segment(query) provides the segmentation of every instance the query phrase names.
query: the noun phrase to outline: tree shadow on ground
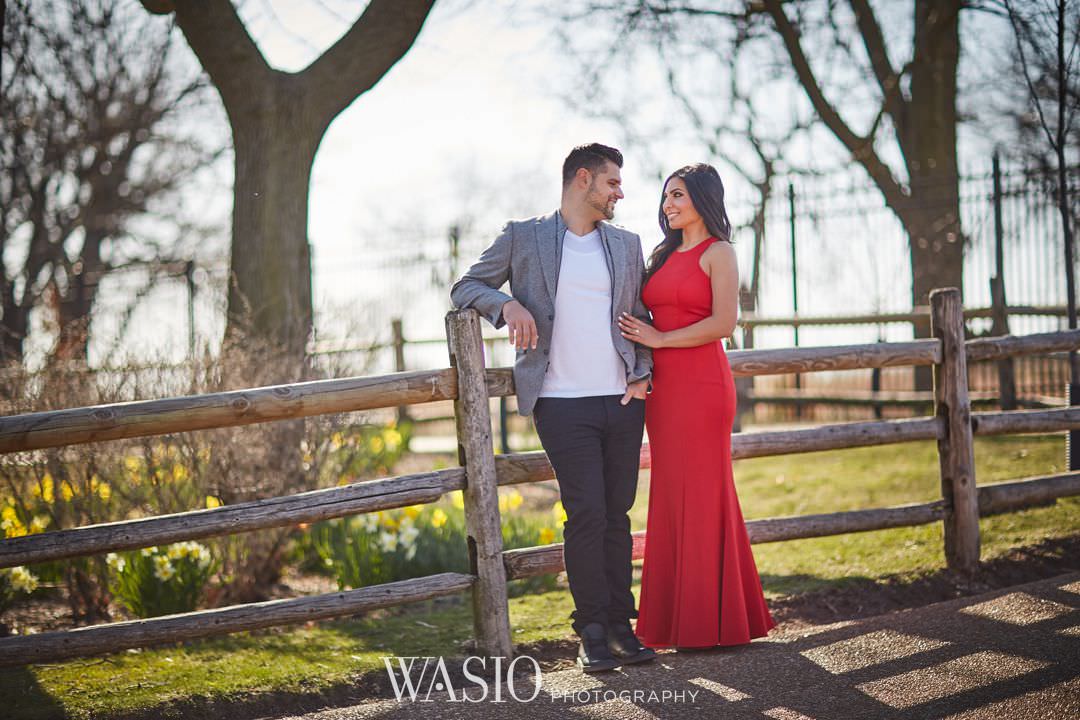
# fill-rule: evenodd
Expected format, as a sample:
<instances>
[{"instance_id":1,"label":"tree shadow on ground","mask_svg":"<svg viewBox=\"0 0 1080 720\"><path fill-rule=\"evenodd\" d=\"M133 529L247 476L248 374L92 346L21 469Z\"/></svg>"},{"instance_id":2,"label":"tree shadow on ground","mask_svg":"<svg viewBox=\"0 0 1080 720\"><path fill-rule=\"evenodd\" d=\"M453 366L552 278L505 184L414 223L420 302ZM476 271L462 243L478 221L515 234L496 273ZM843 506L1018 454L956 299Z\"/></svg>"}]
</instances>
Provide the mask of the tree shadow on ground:
<instances>
[{"instance_id":1,"label":"tree shadow on ground","mask_svg":"<svg viewBox=\"0 0 1080 720\"><path fill-rule=\"evenodd\" d=\"M48 720L66 717L63 707L47 692L39 684L34 674L26 667L0 669L0 696L3 700L0 709L0 716L24 718L28 720Z\"/></svg>"},{"instance_id":2,"label":"tree shadow on ground","mask_svg":"<svg viewBox=\"0 0 1080 720\"><path fill-rule=\"evenodd\" d=\"M908 609L1051 577L1080 569L1080 534L1071 537L1050 539L1036 545L1013 549L1004 555L981 563L978 575L974 578L967 578L945 569L919 575L898 575L874 579L858 576L829 579L810 576L782 576L762 575L763 585L767 588L773 583L809 582L826 586L822 589L781 598L768 603L774 618L780 625L816 625L875 616L899 610Z\"/></svg>"}]
</instances>

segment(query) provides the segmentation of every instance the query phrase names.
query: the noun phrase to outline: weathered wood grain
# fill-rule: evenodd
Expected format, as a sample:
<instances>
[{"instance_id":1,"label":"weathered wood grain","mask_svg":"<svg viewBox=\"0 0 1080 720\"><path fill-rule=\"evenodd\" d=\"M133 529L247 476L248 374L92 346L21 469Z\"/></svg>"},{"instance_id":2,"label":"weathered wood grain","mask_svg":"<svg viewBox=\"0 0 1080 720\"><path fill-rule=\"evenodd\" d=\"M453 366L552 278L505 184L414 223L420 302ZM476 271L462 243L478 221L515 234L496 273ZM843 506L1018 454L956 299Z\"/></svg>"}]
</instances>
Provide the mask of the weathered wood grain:
<instances>
[{"instance_id":1,"label":"weathered wood grain","mask_svg":"<svg viewBox=\"0 0 1080 720\"><path fill-rule=\"evenodd\" d=\"M932 333L942 343L942 362L934 367L935 416L943 422L943 431L937 440L942 492L946 505L944 532L946 561L950 569L969 575L977 571L980 552L979 512L974 459L974 449L967 379L967 358L964 341L965 330L959 289L947 288L933 291L930 296Z\"/></svg>"},{"instance_id":2,"label":"weathered wood grain","mask_svg":"<svg viewBox=\"0 0 1080 720\"><path fill-rule=\"evenodd\" d=\"M238 426L264 422L452 399L456 394L456 377L450 369L400 373L380 376L323 380L218 393L33 413L0 418L0 453L5 453L125 438L140 437L195 430Z\"/></svg>"},{"instance_id":3,"label":"weathered wood grain","mask_svg":"<svg viewBox=\"0 0 1080 720\"><path fill-rule=\"evenodd\" d=\"M505 568L502 561L502 538L497 479L479 316L474 309L452 311L445 317L452 369L456 370L458 395L455 405L460 464L465 468L464 508L470 561L477 580L473 595L473 612L477 643L481 652L492 657L512 657L513 651L510 630Z\"/></svg>"},{"instance_id":4,"label":"weathered wood grain","mask_svg":"<svg viewBox=\"0 0 1080 720\"><path fill-rule=\"evenodd\" d=\"M1070 472L1059 474L979 486L978 491L979 510L982 516L1014 511L1033 506L1050 504L1059 498L1080 495L1080 473Z\"/></svg>"},{"instance_id":5,"label":"weathered wood grain","mask_svg":"<svg viewBox=\"0 0 1080 720\"><path fill-rule=\"evenodd\" d=\"M64 631L0 638L0 666L18 666L114 652L129 648L142 647L342 616L464 592L474 584L473 576L456 573L442 573L436 575L321 595L254 603L178 615L84 627Z\"/></svg>"},{"instance_id":6,"label":"weathered wood grain","mask_svg":"<svg viewBox=\"0 0 1080 720\"><path fill-rule=\"evenodd\" d=\"M934 439L942 432L942 422L936 418L915 418L908 419L843 423L796 430L742 433L732 436L732 455L734 459L790 454L834 449L871 446Z\"/></svg>"},{"instance_id":7,"label":"weathered wood grain","mask_svg":"<svg viewBox=\"0 0 1080 720\"><path fill-rule=\"evenodd\" d=\"M896 527L919 525L940 521L945 513L944 500L885 508L823 514L753 520L746 523L751 542L756 544L795 539L861 532ZM508 578L515 579L559 572L565 570L562 544L557 543L544 546L506 551L503 555ZM634 544L633 559L643 559L646 534L643 530L633 533Z\"/></svg>"},{"instance_id":8,"label":"weathered wood grain","mask_svg":"<svg viewBox=\"0 0 1080 720\"><path fill-rule=\"evenodd\" d=\"M1055 332L1017 336L1010 336L972 339L965 343L967 359L972 362L977 361L991 360L1028 354L1041 354L1055 352L1062 352L1080 348L1080 330L1067 330Z\"/></svg>"},{"instance_id":9,"label":"weathered wood grain","mask_svg":"<svg viewBox=\"0 0 1080 720\"><path fill-rule=\"evenodd\" d=\"M267 528L279 527L435 501L443 494L464 487L465 470L455 468L438 471L359 482L347 485L214 508L28 535L0 540L0 567L10 567L31 563L133 549Z\"/></svg>"},{"instance_id":10,"label":"weathered wood grain","mask_svg":"<svg viewBox=\"0 0 1080 720\"><path fill-rule=\"evenodd\" d=\"M822 404L844 406L855 406L880 405L894 407L931 408L934 403L933 393L929 391L866 391L860 390L838 391L823 391L812 389L799 389L788 388L779 390L749 390L746 394L747 399L755 403L780 404L788 405L797 404L803 405ZM997 404L998 398L995 392L971 393L970 398L972 403Z\"/></svg>"},{"instance_id":11,"label":"weathered wood grain","mask_svg":"<svg viewBox=\"0 0 1080 720\"><path fill-rule=\"evenodd\" d=\"M1061 409L974 413L972 417L972 426L975 435L990 435L1036 433L1045 433L1080 428L1080 408L1066 407Z\"/></svg>"},{"instance_id":12,"label":"weathered wood grain","mask_svg":"<svg viewBox=\"0 0 1080 720\"><path fill-rule=\"evenodd\" d=\"M751 315L740 318L739 324L746 327L780 326L784 327L803 326L827 326L861 324L907 323L925 319L930 315L930 306L918 306L911 312L826 316L757 317ZM1010 306L1004 310L1008 316L1066 316L1066 307L1062 305L1046 306ZM964 318L992 318L996 308L986 308L968 308L964 310Z\"/></svg>"},{"instance_id":13,"label":"weathered wood grain","mask_svg":"<svg viewBox=\"0 0 1080 720\"><path fill-rule=\"evenodd\" d=\"M809 348L791 348L771 350L735 350L727 354L734 375L739 376L779 374L911 365L931 365L941 361L941 344L938 340L926 339L899 343L879 343Z\"/></svg>"},{"instance_id":14,"label":"weathered wood grain","mask_svg":"<svg viewBox=\"0 0 1080 720\"><path fill-rule=\"evenodd\" d=\"M732 437L732 456L736 459L809 452L841 448L871 446L934 439L940 434L941 421L935 418L906 419L835 424L796 430L737 434ZM495 460L499 486L550 480L556 476L543 450L495 456ZM644 443L641 450L640 467L645 470L651 466L651 456L648 443Z\"/></svg>"}]
</instances>

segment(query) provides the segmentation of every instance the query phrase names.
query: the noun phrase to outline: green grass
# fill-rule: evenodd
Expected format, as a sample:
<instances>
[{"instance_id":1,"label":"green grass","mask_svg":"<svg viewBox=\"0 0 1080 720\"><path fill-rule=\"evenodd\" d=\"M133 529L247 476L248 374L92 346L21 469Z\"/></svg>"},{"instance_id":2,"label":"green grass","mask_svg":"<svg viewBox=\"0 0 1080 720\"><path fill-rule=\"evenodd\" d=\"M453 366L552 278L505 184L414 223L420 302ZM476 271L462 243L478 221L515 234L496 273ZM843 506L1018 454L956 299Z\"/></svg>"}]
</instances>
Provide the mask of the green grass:
<instances>
[{"instance_id":1,"label":"green grass","mask_svg":"<svg viewBox=\"0 0 1080 720\"><path fill-rule=\"evenodd\" d=\"M463 597L373 613L363 618L235 636L58 664L0 671L0 697L5 698L7 717L39 720L52 717L101 718L190 699L236 700L258 693L310 693L353 683L360 672L383 672L380 655L465 655L472 624L470 603ZM738 461L735 474L744 514L751 518L877 507L930 500L940 496L935 444L911 443L903 445L835 451ZM944 567L941 524L760 545L753 549L768 597L773 598L843 584L854 579L926 574ZM977 478L981 484L1062 471L1064 454L1062 437L1043 436L976 439ZM1013 548L1076 533L1080 523L1080 498L1070 498L1051 506L982 520L982 558L991 559ZM568 637L572 604L567 590L511 598L511 622L516 643ZM632 519L636 529L645 527L648 476L643 474Z\"/></svg>"}]
</instances>

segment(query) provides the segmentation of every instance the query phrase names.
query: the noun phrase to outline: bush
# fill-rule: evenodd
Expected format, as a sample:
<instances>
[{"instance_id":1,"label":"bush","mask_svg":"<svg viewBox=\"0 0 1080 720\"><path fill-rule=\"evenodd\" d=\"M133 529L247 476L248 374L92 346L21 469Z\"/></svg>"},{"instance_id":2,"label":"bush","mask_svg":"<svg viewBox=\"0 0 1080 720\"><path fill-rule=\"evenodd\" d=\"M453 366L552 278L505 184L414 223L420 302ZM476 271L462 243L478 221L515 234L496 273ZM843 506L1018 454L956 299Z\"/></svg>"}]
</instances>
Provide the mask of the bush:
<instances>
[{"instance_id":1,"label":"bush","mask_svg":"<svg viewBox=\"0 0 1080 720\"><path fill-rule=\"evenodd\" d=\"M321 522L312 526L304 548L307 568L320 567L334 575L340 589L361 587L446 572L469 573L465 522L461 490L451 494L449 503L418 505ZM561 525L557 503L555 518L543 514L518 512L523 502L520 493L514 490L499 497L504 548L511 549L547 544L561 540ZM515 594L553 587L555 582L551 575L512 582L510 591Z\"/></svg>"},{"instance_id":2,"label":"bush","mask_svg":"<svg viewBox=\"0 0 1080 720\"><path fill-rule=\"evenodd\" d=\"M106 558L113 575L112 590L122 604L135 616L143 618L193 611L198 606L208 581L217 567L209 550L195 541L171 544L164 549L153 547L122 554L110 553Z\"/></svg>"},{"instance_id":3,"label":"bush","mask_svg":"<svg viewBox=\"0 0 1080 720\"><path fill-rule=\"evenodd\" d=\"M8 454L0 459L0 538L194 510L290 494L388 473L408 443L409 427L373 424L363 414L355 413L280 422ZM122 371L52 368L33 374L15 366L0 374L0 414L12 414L235 389L310 378L301 370L283 369L272 348L261 348L254 342L223 348L221 355L176 366L131 367ZM275 528L210 540L218 566L218 581L207 595L207 602L227 604L265 599L279 576L296 528ZM63 583L73 616L79 623L108 620L113 575L102 556L41 563L32 569L45 582Z\"/></svg>"}]
</instances>

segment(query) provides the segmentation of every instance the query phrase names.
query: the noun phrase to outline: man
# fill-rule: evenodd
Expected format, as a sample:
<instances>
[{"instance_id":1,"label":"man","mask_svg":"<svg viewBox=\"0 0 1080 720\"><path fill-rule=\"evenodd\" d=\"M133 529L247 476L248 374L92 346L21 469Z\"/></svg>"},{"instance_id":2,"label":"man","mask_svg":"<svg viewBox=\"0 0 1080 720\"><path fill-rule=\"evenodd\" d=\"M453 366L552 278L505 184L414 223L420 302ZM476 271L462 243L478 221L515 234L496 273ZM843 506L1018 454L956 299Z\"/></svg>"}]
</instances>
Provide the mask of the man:
<instances>
[{"instance_id":1,"label":"man","mask_svg":"<svg viewBox=\"0 0 1080 720\"><path fill-rule=\"evenodd\" d=\"M621 187L622 156L619 150L595 143L574 148L563 164L563 185L560 210L544 216L507 223L496 240L452 288L451 299L458 308L475 308L498 328L506 324L517 351L514 375L520 415L532 414L538 435L555 471L566 513L564 555L568 580L575 605L573 628L582 637L577 661L585 672L596 672L655 658L655 652L641 645L629 622L637 616L630 588L632 547L628 514L635 498L644 420L644 400L651 373L651 350L622 337L616 320L623 311L647 321L648 314L640 298L644 266L639 236L605 222L613 217L615 202L624 197ZM498 290L509 280L510 295Z\"/></svg>"}]
</instances>

